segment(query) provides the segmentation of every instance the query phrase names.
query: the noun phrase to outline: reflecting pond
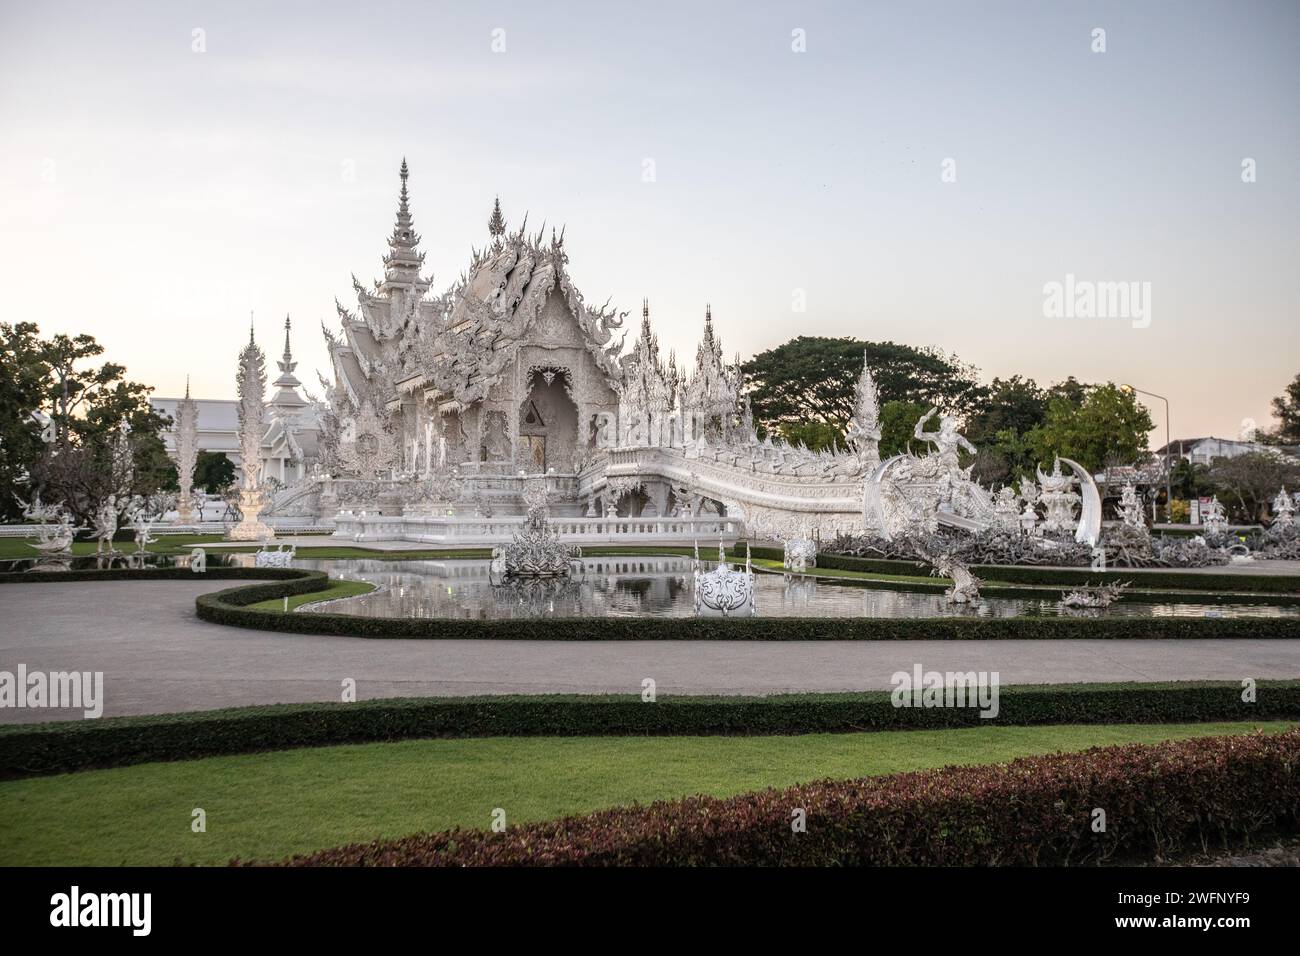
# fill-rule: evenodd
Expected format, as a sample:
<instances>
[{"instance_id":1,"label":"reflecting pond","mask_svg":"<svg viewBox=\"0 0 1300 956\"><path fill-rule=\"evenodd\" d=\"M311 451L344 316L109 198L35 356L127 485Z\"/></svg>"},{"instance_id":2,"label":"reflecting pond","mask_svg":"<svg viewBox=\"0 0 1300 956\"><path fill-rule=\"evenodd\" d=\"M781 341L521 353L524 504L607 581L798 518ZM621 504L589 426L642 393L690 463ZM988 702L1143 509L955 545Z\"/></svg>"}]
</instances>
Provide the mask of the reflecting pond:
<instances>
[{"instance_id":1,"label":"reflecting pond","mask_svg":"<svg viewBox=\"0 0 1300 956\"><path fill-rule=\"evenodd\" d=\"M549 617L691 617L694 613L690 558L638 556L634 557L594 557L583 559L583 574L569 580L520 582L494 587L485 560L347 561L294 561L295 566L326 570L335 578L372 582L379 590L365 595L304 606L303 613L323 612L382 617L494 619ZM1044 590L1042 598L985 597L976 609L948 605L941 591L888 590L803 576L756 572L757 614L767 617L857 617L912 618L956 616L1211 617L1290 617L1300 615L1300 605L1207 600L1203 603L1153 603L1134 596L1122 599L1105 611L1062 610L1058 605L1060 590Z\"/></svg>"}]
</instances>

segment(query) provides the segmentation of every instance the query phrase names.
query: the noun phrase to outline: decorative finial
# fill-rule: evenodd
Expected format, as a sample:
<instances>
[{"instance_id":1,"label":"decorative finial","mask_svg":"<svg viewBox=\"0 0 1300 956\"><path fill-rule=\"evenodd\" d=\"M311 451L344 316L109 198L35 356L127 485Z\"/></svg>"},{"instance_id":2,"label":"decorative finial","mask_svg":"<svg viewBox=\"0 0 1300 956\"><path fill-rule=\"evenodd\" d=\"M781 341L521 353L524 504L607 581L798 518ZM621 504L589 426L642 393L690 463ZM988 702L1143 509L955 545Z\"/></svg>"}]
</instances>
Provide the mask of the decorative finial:
<instances>
[{"instance_id":1,"label":"decorative finial","mask_svg":"<svg viewBox=\"0 0 1300 956\"><path fill-rule=\"evenodd\" d=\"M190 377L187 373L186 384L185 398L188 399L190 398Z\"/></svg>"},{"instance_id":2,"label":"decorative finial","mask_svg":"<svg viewBox=\"0 0 1300 956\"><path fill-rule=\"evenodd\" d=\"M648 322L649 317L649 313L648 298L643 298L643 320Z\"/></svg>"},{"instance_id":3,"label":"decorative finial","mask_svg":"<svg viewBox=\"0 0 1300 956\"><path fill-rule=\"evenodd\" d=\"M287 313L284 324L285 330L285 344L284 353L287 358L290 354L290 332L291 324L289 315Z\"/></svg>"},{"instance_id":4,"label":"decorative finial","mask_svg":"<svg viewBox=\"0 0 1300 956\"><path fill-rule=\"evenodd\" d=\"M495 197L493 210L489 220L489 232L492 237L499 241L501 236L505 235L506 223L502 212L498 195Z\"/></svg>"},{"instance_id":5,"label":"decorative finial","mask_svg":"<svg viewBox=\"0 0 1300 956\"><path fill-rule=\"evenodd\" d=\"M250 345L254 344L255 340L254 337L254 312L250 309Z\"/></svg>"}]
</instances>

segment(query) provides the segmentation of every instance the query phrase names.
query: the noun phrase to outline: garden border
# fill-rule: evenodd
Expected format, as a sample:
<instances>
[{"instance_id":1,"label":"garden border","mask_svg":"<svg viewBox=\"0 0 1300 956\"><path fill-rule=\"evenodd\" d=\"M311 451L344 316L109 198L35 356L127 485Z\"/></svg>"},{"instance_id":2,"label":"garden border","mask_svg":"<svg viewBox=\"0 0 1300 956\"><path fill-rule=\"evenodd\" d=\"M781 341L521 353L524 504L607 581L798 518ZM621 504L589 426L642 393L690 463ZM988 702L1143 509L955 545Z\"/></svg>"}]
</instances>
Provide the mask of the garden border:
<instances>
[{"instance_id":1,"label":"garden border","mask_svg":"<svg viewBox=\"0 0 1300 956\"><path fill-rule=\"evenodd\" d=\"M1020 685L1000 688L998 717L981 719L977 707L894 707L890 691L757 697L665 696L647 703L637 695L539 695L373 699L349 703L313 703L0 726L0 781L107 767L296 748L415 739L505 736L635 736L770 735L959 728L985 725L1022 726L1061 724L1170 723L1253 720L1300 720L1300 680L1257 682L1255 703L1243 703L1241 685L1228 682L1173 682L1146 684Z\"/></svg>"}]
</instances>

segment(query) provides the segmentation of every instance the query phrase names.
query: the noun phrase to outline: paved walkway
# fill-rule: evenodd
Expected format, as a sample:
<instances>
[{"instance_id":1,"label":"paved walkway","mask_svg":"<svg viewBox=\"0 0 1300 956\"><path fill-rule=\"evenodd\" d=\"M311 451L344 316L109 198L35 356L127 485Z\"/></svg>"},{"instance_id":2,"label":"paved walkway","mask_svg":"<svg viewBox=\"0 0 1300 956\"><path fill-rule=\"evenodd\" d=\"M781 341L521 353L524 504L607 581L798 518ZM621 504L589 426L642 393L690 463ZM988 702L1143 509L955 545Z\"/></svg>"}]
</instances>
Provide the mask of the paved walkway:
<instances>
[{"instance_id":1,"label":"paved walkway","mask_svg":"<svg viewBox=\"0 0 1300 956\"><path fill-rule=\"evenodd\" d=\"M643 678L654 678L660 694L769 694L786 692L888 689L890 676L919 662L926 670L1000 671L1002 684L1300 677L1300 640L1281 640L809 642L559 642L378 640L255 632L198 621L192 605L197 594L230 586L230 582L172 581L0 585L0 670L15 672L21 662L31 671L104 671L106 716L183 711L268 703L339 700L341 680L355 678L359 697L525 693L639 693ZM79 712L0 708L0 724L80 717Z\"/></svg>"}]
</instances>

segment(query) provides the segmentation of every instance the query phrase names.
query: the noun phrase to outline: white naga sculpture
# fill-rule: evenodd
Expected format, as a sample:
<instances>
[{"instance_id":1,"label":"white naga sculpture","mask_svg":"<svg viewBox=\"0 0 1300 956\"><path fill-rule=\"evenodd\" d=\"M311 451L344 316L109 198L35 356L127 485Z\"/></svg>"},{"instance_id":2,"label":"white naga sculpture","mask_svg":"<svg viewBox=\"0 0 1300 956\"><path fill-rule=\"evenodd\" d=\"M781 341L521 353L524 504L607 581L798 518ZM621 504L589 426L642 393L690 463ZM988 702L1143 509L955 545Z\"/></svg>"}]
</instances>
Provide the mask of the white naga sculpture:
<instances>
[{"instance_id":1,"label":"white naga sculpture","mask_svg":"<svg viewBox=\"0 0 1300 956\"><path fill-rule=\"evenodd\" d=\"M945 590L945 600L951 604L977 604L981 601L978 589L980 582L970 571L967 565L954 555L947 553L936 555L933 573L937 576L947 577L953 580L954 586Z\"/></svg>"},{"instance_id":2,"label":"white naga sculpture","mask_svg":"<svg viewBox=\"0 0 1300 956\"><path fill-rule=\"evenodd\" d=\"M728 617L740 615L754 616L757 610L754 587L754 580L748 546L744 571L732 569L726 558L724 547L720 541L718 565L712 571L702 572L699 560L698 542L695 544L693 573L694 601L695 615L706 617Z\"/></svg>"}]
</instances>

